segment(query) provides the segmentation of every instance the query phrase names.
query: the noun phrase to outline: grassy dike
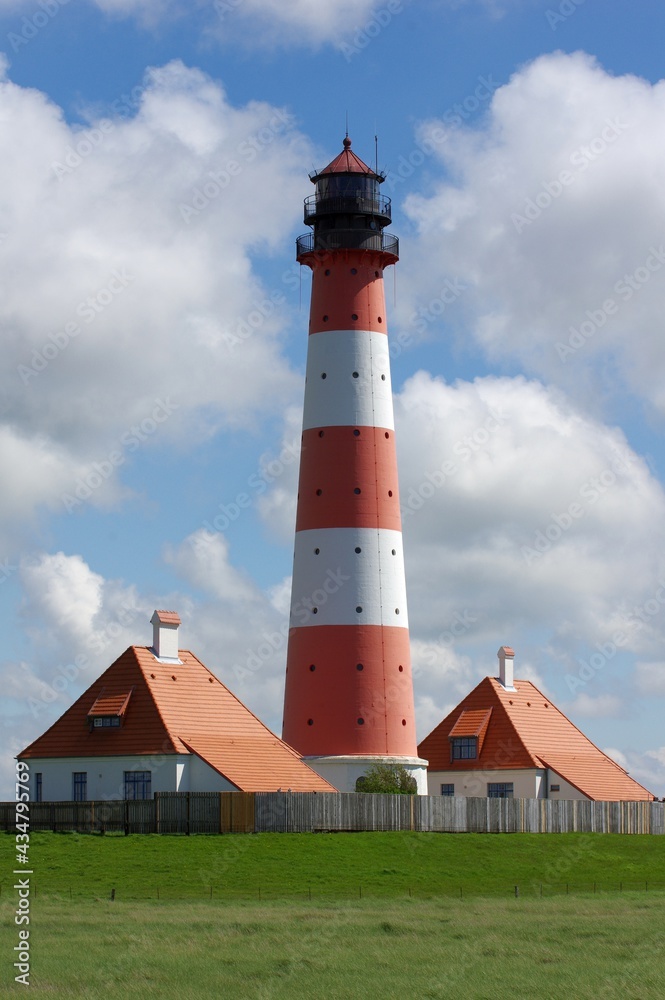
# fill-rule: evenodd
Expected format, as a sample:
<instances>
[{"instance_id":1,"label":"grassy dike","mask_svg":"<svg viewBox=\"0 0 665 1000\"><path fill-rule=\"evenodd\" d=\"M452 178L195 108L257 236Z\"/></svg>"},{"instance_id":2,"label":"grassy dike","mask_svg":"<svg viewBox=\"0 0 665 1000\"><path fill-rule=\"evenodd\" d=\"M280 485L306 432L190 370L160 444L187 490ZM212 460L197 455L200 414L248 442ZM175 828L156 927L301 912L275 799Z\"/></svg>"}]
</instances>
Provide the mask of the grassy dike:
<instances>
[{"instance_id":1,"label":"grassy dike","mask_svg":"<svg viewBox=\"0 0 665 1000\"><path fill-rule=\"evenodd\" d=\"M587 834L544 835L426 834L411 832L343 834L274 834L178 837L151 835L115 836L33 833L29 841L33 888L44 895L55 893L78 898L108 897L114 887L117 899L163 898L202 899L212 896L246 899L332 897L355 900L362 893L367 896L438 895L508 895L518 885L522 894L539 894L541 882L545 893L564 892L567 883L573 892L596 883L599 889L635 888L665 886L665 837ZM3 895L11 889L14 847L13 835L0 835L0 877Z\"/></svg>"}]
</instances>

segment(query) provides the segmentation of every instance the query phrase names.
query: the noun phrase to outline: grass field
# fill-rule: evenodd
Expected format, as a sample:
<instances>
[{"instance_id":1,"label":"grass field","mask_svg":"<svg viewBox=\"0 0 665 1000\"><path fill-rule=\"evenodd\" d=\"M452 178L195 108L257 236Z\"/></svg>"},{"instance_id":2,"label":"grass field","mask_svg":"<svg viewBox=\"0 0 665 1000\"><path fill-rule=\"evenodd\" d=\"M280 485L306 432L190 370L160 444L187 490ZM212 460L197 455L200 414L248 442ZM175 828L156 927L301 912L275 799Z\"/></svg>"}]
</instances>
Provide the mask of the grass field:
<instances>
[{"instance_id":1,"label":"grass field","mask_svg":"<svg viewBox=\"0 0 665 1000\"><path fill-rule=\"evenodd\" d=\"M601 897L573 896L544 899L399 900L320 903L198 903L41 900L33 912L31 994L52 998L196 1000L227 997L236 1000L365 1000L434 1000L463 997L481 1000L587 1000L661 1000L665 993L665 964L662 960L662 939L665 921L665 895L629 894ZM5 961L12 943L7 932L9 903L3 905L2 953ZM1 996L23 996L25 988L8 982Z\"/></svg>"},{"instance_id":2,"label":"grass field","mask_svg":"<svg viewBox=\"0 0 665 1000\"><path fill-rule=\"evenodd\" d=\"M203 1000L218 996L241 1000L364 1000L432 1000L465 997L475 1000L597 1000L661 1000L665 995L665 963L661 954L665 926L665 837L606 835L446 835L407 833L323 835L244 835L213 837L31 835L31 993L50 998ZM19 938L14 924L14 836L0 836L1 875L0 996L19 996L25 987L13 984L12 951Z\"/></svg>"},{"instance_id":3,"label":"grass field","mask_svg":"<svg viewBox=\"0 0 665 1000\"><path fill-rule=\"evenodd\" d=\"M103 837L89 835L31 834L30 849L33 888L43 894L55 892L76 898L108 897L113 887L119 899L162 898L200 899L212 897L255 899L307 898L358 898L361 891L365 896L438 895L511 895L518 884L521 894L547 894L591 888L595 881L598 891L646 887L665 886L665 837L590 834L538 835L421 834L392 832L347 834L277 834L177 837L150 835ZM8 834L0 837L0 877L5 892L12 882L3 874L13 869L14 837Z\"/></svg>"}]
</instances>

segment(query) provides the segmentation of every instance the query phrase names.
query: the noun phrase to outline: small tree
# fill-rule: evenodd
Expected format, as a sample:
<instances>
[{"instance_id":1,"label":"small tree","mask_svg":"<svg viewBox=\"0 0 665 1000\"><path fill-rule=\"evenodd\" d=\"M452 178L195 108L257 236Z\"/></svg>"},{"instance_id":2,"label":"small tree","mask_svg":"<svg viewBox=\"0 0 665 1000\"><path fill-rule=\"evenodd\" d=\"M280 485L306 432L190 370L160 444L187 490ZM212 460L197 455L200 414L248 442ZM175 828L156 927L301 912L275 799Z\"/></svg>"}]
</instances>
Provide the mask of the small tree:
<instances>
[{"instance_id":1,"label":"small tree","mask_svg":"<svg viewBox=\"0 0 665 1000\"><path fill-rule=\"evenodd\" d=\"M403 765L399 765L377 762L369 767L365 773L356 780L356 792L403 794L417 794L417 781L406 769Z\"/></svg>"}]
</instances>

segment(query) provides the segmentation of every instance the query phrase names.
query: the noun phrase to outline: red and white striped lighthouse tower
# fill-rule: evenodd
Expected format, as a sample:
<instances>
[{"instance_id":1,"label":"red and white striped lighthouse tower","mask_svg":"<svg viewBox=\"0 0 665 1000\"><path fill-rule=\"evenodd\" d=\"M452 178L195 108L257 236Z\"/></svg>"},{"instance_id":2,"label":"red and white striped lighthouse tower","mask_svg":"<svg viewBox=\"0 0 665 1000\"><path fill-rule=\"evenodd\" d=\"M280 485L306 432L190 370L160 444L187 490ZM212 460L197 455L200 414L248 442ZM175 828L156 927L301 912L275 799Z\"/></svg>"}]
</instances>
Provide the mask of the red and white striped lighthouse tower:
<instances>
[{"instance_id":1,"label":"red and white striped lighthouse tower","mask_svg":"<svg viewBox=\"0 0 665 1000\"><path fill-rule=\"evenodd\" d=\"M355 791L356 780L375 761L402 763L416 778L419 792L426 793L426 762L417 756L405 581L383 272L398 260L398 240L382 230L391 221L389 200L378 192L384 177L357 158L347 135L341 152L325 169L310 176L317 193L305 200L304 221L314 230L297 240L297 260L313 271L285 699L283 736L312 766L342 791Z\"/></svg>"}]
</instances>

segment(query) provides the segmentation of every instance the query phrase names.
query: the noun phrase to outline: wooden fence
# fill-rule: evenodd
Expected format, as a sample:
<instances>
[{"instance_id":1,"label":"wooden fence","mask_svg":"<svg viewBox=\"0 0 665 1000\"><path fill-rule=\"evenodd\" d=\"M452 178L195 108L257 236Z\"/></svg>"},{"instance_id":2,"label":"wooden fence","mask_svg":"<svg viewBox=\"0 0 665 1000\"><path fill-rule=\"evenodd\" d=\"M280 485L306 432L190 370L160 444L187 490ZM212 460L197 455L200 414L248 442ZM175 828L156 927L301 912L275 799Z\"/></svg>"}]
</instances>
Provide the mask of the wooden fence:
<instances>
[{"instance_id":1,"label":"wooden fence","mask_svg":"<svg viewBox=\"0 0 665 1000\"><path fill-rule=\"evenodd\" d=\"M53 831L195 834L280 832L393 831L505 833L559 833L572 832L601 833L665 834L665 803L644 801L626 802L597 802L578 800L501 799L349 793L156 792L153 799L30 803L29 822L30 831ZM16 831L15 803L0 803L0 830Z\"/></svg>"}]
</instances>

